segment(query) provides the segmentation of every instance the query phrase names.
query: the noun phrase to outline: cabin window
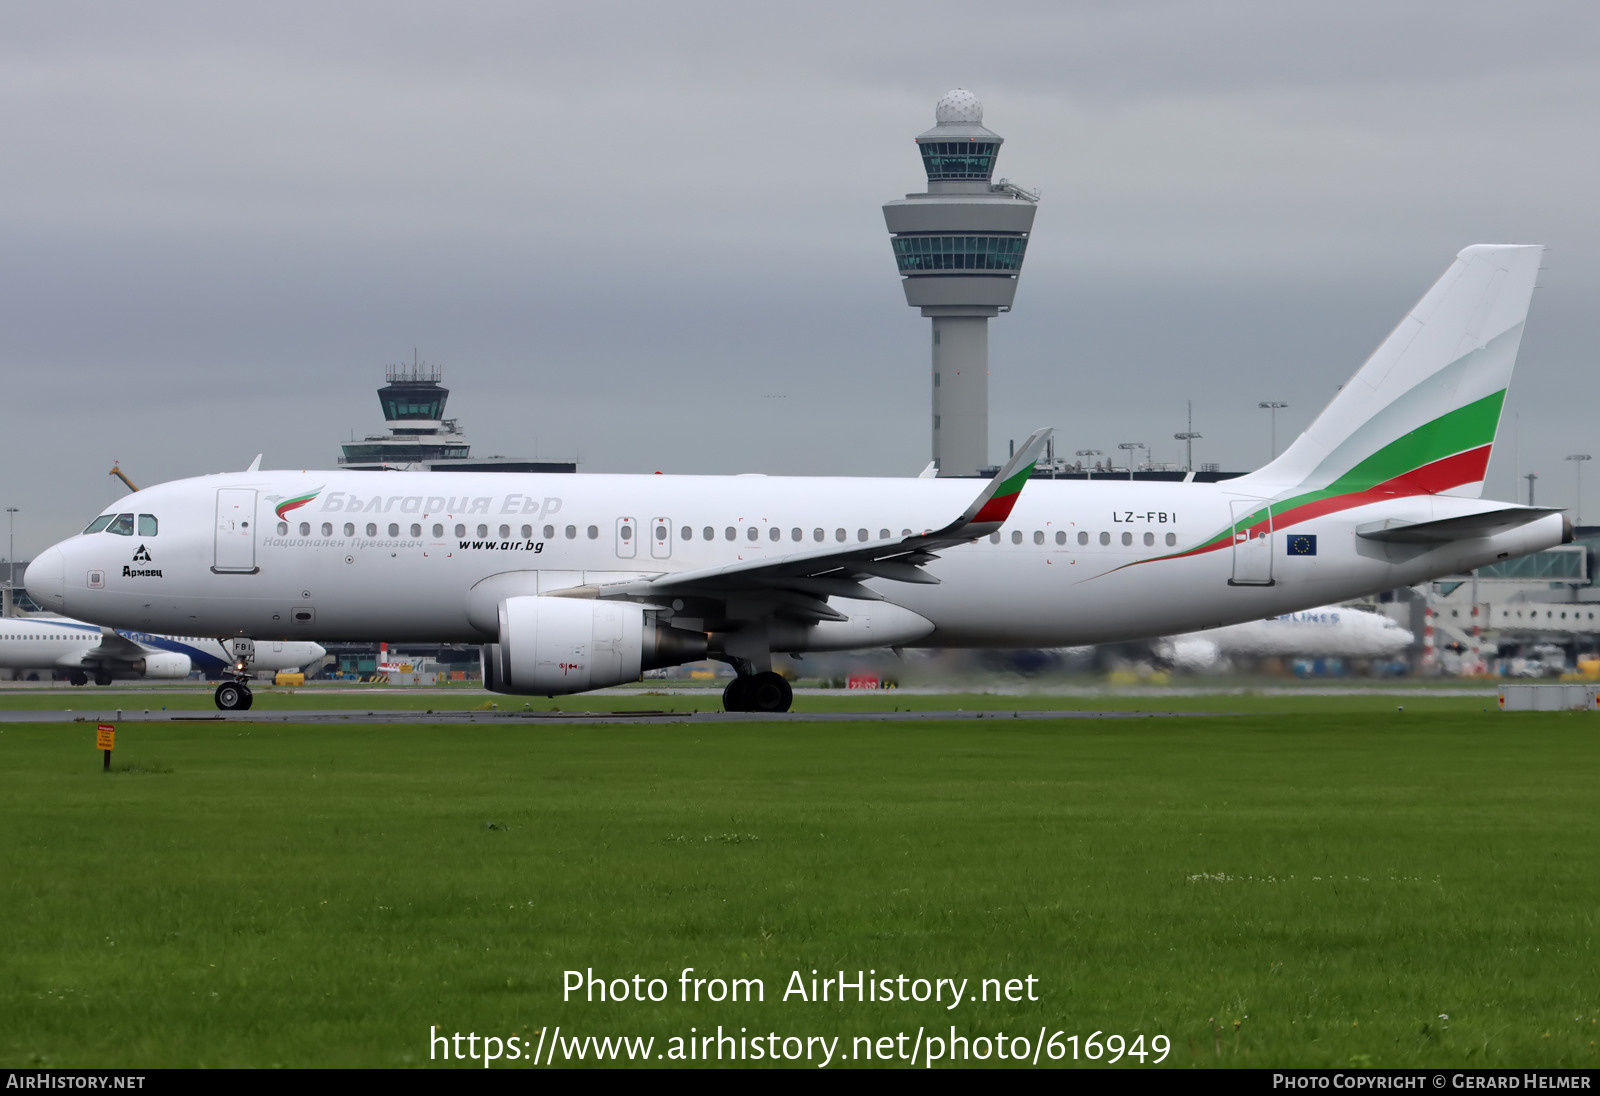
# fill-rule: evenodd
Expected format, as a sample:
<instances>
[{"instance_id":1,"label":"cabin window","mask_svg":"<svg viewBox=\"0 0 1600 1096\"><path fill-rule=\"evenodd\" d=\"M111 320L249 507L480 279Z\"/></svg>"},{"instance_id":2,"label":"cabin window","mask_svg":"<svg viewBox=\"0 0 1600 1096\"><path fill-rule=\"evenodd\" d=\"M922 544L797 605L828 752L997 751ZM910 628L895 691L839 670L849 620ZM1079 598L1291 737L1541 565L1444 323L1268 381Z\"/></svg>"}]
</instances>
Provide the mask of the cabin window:
<instances>
[{"instance_id":1,"label":"cabin window","mask_svg":"<svg viewBox=\"0 0 1600 1096\"><path fill-rule=\"evenodd\" d=\"M814 541L819 543L823 541L825 537L825 531L819 527L814 529L813 536Z\"/></svg>"},{"instance_id":2,"label":"cabin window","mask_svg":"<svg viewBox=\"0 0 1600 1096\"><path fill-rule=\"evenodd\" d=\"M586 534L588 539L595 540L599 538L599 526L591 525L587 527Z\"/></svg>"},{"instance_id":3,"label":"cabin window","mask_svg":"<svg viewBox=\"0 0 1600 1096\"><path fill-rule=\"evenodd\" d=\"M377 536L378 528L375 523L368 523L365 528L365 533L367 537L372 538Z\"/></svg>"},{"instance_id":4,"label":"cabin window","mask_svg":"<svg viewBox=\"0 0 1600 1096\"><path fill-rule=\"evenodd\" d=\"M847 535L845 528L837 528L835 534L836 541L841 543L846 541Z\"/></svg>"},{"instance_id":5,"label":"cabin window","mask_svg":"<svg viewBox=\"0 0 1600 1096\"><path fill-rule=\"evenodd\" d=\"M688 526L683 526L680 531L680 538L684 541L688 541L692 539L692 528Z\"/></svg>"},{"instance_id":6,"label":"cabin window","mask_svg":"<svg viewBox=\"0 0 1600 1096\"><path fill-rule=\"evenodd\" d=\"M1045 543L1045 534L1041 531L1035 531L1033 538L1035 545L1041 545Z\"/></svg>"},{"instance_id":7,"label":"cabin window","mask_svg":"<svg viewBox=\"0 0 1600 1096\"><path fill-rule=\"evenodd\" d=\"M1101 532L1099 535L1099 543L1103 546L1109 545L1111 542L1111 536L1109 532Z\"/></svg>"},{"instance_id":8,"label":"cabin window","mask_svg":"<svg viewBox=\"0 0 1600 1096\"><path fill-rule=\"evenodd\" d=\"M1133 534L1130 532L1123 532L1121 536L1121 543L1125 546L1130 546L1133 542Z\"/></svg>"},{"instance_id":9,"label":"cabin window","mask_svg":"<svg viewBox=\"0 0 1600 1096\"><path fill-rule=\"evenodd\" d=\"M146 514L138 514L138 536L145 537L153 537L158 535L158 524L157 519L154 515Z\"/></svg>"},{"instance_id":10,"label":"cabin window","mask_svg":"<svg viewBox=\"0 0 1600 1096\"><path fill-rule=\"evenodd\" d=\"M457 538L466 536L466 528L464 524L457 523L455 527L454 533ZM548 531L551 528L547 526L547 532L547 536L551 535Z\"/></svg>"},{"instance_id":11,"label":"cabin window","mask_svg":"<svg viewBox=\"0 0 1600 1096\"><path fill-rule=\"evenodd\" d=\"M654 535L657 542L663 543L667 540L669 529L667 525L663 523L656 526Z\"/></svg>"},{"instance_id":12,"label":"cabin window","mask_svg":"<svg viewBox=\"0 0 1600 1096\"><path fill-rule=\"evenodd\" d=\"M389 537L399 537L400 528L397 523L389 523L387 531Z\"/></svg>"},{"instance_id":13,"label":"cabin window","mask_svg":"<svg viewBox=\"0 0 1600 1096\"><path fill-rule=\"evenodd\" d=\"M1065 545L1067 541L1067 535L1065 531L1057 531L1055 535L1055 543L1058 545Z\"/></svg>"},{"instance_id":14,"label":"cabin window","mask_svg":"<svg viewBox=\"0 0 1600 1096\"><path fill-rule=\"evenodd\" d=\"M1001 534L997 531L989 535L990 544L999 544L1001 539Z\"/></svg>"},{"instance_id":15,"label":"cabin window","mask_svg":"<svg viewBox=\"0 0 1600 1096\"><path fill-rule=\"evenodd\" d=\"M569 525L565 527L564 532L565 538L571 540L576 539L577 533L576 525Z\"/></svg>"},{"instance_id":16,"label":"cabin window","mask_svg":"<svg viewBox=\"0 0 1600 1096\"><path fill-rule=\"evenodd\" d=\"M1168 532L1165 537L1165 544L1169 547L1175 546L1177 542L1176 533Z\"/></svg>"},{"instance_id":17,"label":"cabin window","mask_svg":"<svg viewBox=\"0 0 1600 1096\"><path fill-rule=\"evenodd\" d=\"M344 524L343 529L344 536L351 537L355 535L355 525L348 522ZM441 530L439 535L442 535L442 528Z\"/></svg>"},{"instance_id":18,"label":"cabin window","mask_svg":"<svg viewBox=\"0 0 1600 1096\"><path fill-rule=\"evenodd\" d=\"M87 527L82 531L85 535L104 531L107 527L114 519L115 515L106 514L98 517Z\"/></svg>"},{"instance_id":19,"label":"cabin window","mask_svg":"<svg viewBox=\"0 0 1600 1096\"><path fill-rule=\"evenodd\" d=\"M505 540L510 538L510 525L501 525L499 528L499 538Z\"/></svg>"},{"instance_id":20,"label":"cabin window","mask_svg":"<svg viewBox=\"0 0 1600 1096\"><path fill-rule=\"evenodd\" d=\"M432 528L432 534L435 539L442 539L444 535L444 528L442 524L435 523Z\"/></svg>"},{"instance_id":21,"label":"cabin window","mask_svg":"<svg viewBox=\"0 0 1600 1096\"><path fill-rule=\"evenodd\" d=\"M769 531L769 539L774 542L780 541L783 533L779 527L773 526Z\"/></svg>"},{"instance_id":22,"label":"cabin window","mask_svg":"<svg viewBox=\"0 0 1600 1096\"><path fill-rule=\"evenodd\" d=\"M734 526L729 526L725 528L725 539L730 542L736 539L737 532Z\"/></svg>"},{"instance_id":23,"label":"cabin window","mask_svg":"<svg viewBox=\"0 0 1600 1096\"><path fill-rule=\"evenodd\" d=\"M791 533L791 539L795 542L800 542L803 538L803 533L802 529L798 527L793 527Z\"/></svg>"},{"instance_id":24,"label":"cabin window","mask_svg":"<svg viewBox=\"0 0 1600 1096\"><path fill-rule=\"evenodd\" d=\"M522 539L527 540L533 539L533 528L529 525L522 525L520 531L520 535Z\"/></svg>"},{"instance_id":25,"label":"cabin window","mask_svg":"<svg viewBox=\"0 0 1600 1096\"><path fill-rule=\"evenodd\" d=\"M1078 545L1087 545L1089 542L1089 534L1085 531L1079 531L1077 538Z\"/></svg>"},{"instance_id":26,"label":"cabin window","mask_svg":"<svg viewBox=\"0 0 1600 1096\"><path fill-rule=\"evenodd\" d=\"M476 528L476 536L480 538L487 538L488 534L488 528L486 524L479 524ZM569 529L569 538L573 535L570 531L570 526Z\"/></svg>"},{"instance_id":27,"label":"cabin window","mask_svg":"<svg viewBox=\"0 0 1600 1096\"><path fill-rule=\"evenodd\" d=\"M858 529L857 538L859 542L863 542L867 541L869 537L868 530L864 528Z\"/></svg>"},{"instance_id":28,"label":"cabin window","mask_svg":"<svg viewBox=\"0 0 1600 1096\"><path fill-rule=\"evenodd\" d=\"M758 541L760 533L758 526L751 525L747 530L747 539L752 542Z\"/></svg>"},{"instance_id":29,"label":"cabin window","mask_svg":"<svg viewBox=\"0 0 1600 1096\"><path fill-rule=\"evenodd\" d=\"M631 526L624 524L619 528L619 536L622 541L627 542L632 539L632 530Z\"/></svg>"},{"instance_id":30,"label":"cabin window","mask_svg":"<svg viewBox=\"0 0 1600 1096\"><path fill-rule=\"evenodd\" d=\"M299 525L299 535L303 537L309 536L311 532L311 527L309 522L301 522Z\"/></svg>"},{"instance_id":31,"label":"cabin window","mask_svg":"<svg viewBox=\"0 0 1600 1096\"><path fill-rule=\"evenodd\" d=\"M321 526L321 535L324 537L331 537L333 532L333 527L331 523L324 522Z\"/></svg>"},{"instance_id":32,"label":"cabin window","mask_svg":"<svg viewBox=\"0 0 1600 1096\"><path fill-rule=\"evenodd\" d=\"M543 528L543 537L548 540L555 538L555 526L547 524Z\"/></svg>"},{"instance_id":33,"label":"cabin window","mask_svg":"<svg viewBox=\"0 0 1600 1096\"><path fill-rule=\"evenodd\" d=\"M280 521L277 526L277 531L278 535L283 536L287 535L289 531L288 523Z\"/></svg>"},{"instance_id":34,"label":"cabin window","mask_svg":"<svg viewBox=\"0 0 1600 1096\"><path fill-rule=\"evenodd\" d=\"M414 523L410 527L410 536L413 538L420 538L422 534L422 525Z\"/></svg>"},{"instance_id":35,"label":"cabin window","mask_svg":"<svg viewBox=\"0 0 1600 1096\"><path fill-rule=\"evenodd\" d=\"M134 516L131 512L116 515L106 531L115 535L132 536L134 532Z\"/></svg>"},{"instance_id":36,"label":"cabin window","mask_svg":"<svg viewBox=\"0 0 1600 1096\"><path fill-rule=\"evenodd\" d=\"M1143 536L1143 542L1145 546L1152 546L1155 542L1155 535L1151 532L1146 532Z\"/></svg>"},{"instance_id":37,"label":"cabin window","mask_svg":"<svg viewBox=\"0 0 1600 1096\"><path fill-rule=\"evenodd\" d=\"M889 529L880 529L879 539L888 539L891 537L891 533Z\"/></svg>"}]
</instances>

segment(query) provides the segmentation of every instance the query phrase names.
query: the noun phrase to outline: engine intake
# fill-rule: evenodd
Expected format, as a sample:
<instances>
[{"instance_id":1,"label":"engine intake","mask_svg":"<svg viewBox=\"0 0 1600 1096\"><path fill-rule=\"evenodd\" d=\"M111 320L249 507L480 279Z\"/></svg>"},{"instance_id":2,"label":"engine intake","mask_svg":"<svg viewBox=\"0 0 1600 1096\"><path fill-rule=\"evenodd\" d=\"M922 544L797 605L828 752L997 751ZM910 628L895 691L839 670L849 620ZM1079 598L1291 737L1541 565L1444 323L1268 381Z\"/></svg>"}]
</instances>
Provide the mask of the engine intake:
<instances>
[{"instance_id":1,"label":"engine intake","mask_svg":"<svg viewBox=\"0 0 1600 1096\"><path fill-rule=\"evenodd\" d=\"M192 668L190 657L184 654L172 652L162 652L147 655L131 664L134 669L145 677L165 679L180 679L188 676Z\"/></svg>"},{"instance_id":2,"label":"engine intake","mask_svg":"<svg viewBox=\"0 0 1600 1096\"><path fill-rule=\"evenodd\" d=\"M499 642L482 646L481 658L485 688L497 693L550 696L582 692L635 681L646 670L694 661L707 655L706 635L661 625L650 612L636 605L571 598L521 596L504 599L498 606Z\"/></svg>"}]
</instances>

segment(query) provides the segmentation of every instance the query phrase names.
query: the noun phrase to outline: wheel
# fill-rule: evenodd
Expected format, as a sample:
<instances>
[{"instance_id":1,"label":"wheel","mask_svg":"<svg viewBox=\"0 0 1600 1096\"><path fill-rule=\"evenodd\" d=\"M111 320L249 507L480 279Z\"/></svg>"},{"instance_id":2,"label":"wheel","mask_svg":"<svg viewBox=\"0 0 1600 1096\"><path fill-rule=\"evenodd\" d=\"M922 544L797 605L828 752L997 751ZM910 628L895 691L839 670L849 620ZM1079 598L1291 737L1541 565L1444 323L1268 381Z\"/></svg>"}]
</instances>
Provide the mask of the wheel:
<instances>
[{"instance_id":1,"label":"wheel","mask_svg":"<svg viewBox=\"0 0 1600 1096\"><path fill-rule=\"evenodd\" d=\"M88 684L89 677L85 672L79 671L74 671L69 676L69 681L72 686L84 686Z\"/></svg>"},{"instance_id":2,"label":"wheel","mask_svg":"<svg viewBox=\"0 0 1600 1096\"><path fill-rule=\"evenodd\" d=\"M742 712L751 710L748 705L748 693L747 684L752 679L742 676L737 676L726 686L723 696L724 710L730 712Z\"/></svg>"},{"instance_id":3,"label":"wheel","mask_svg":"<svg viewBox=\"0 0 1600 1096\"><path fill-rule=\"evenodd\" d=\"M217 687L214 696L215 703L218 709L225 711L242 710L248 708L250 695L247 688L235 682L224 682Z\"/></svg>"},{"instance_id":4,"label":"wheel","mask_svg":"<svg viewBox=\"0 0 1600 1096\"><path fill-rule=\"evenodd\" d=\"M788 682L779 674L769 671L757 674L750 678L744 689L746 705L745 710L757 712L788 712L792 704L792 690Z\"/></svg>"},{"instance_id":5,"label":"wheel","mask_svg":"<svg viewBox=\"0 0 1600 1096\"><path fill-rule=\"evenodd\" d=\"M242 685L240 687L243 693L243 702L241 706L243 710L249 710L253 704L253 692L248 686Z\"/></svg>"},{"instance_id":6,"label":"wheel","mask_svg":"<svg viewBox=\"0 0 1600 1096\"><path fill-rule=\"evenodd\" d=\"M113 678L109 672L103 671L97 671L94 676L94 681L97 686L108 686L112 684Z\"/></svg>"}]
</instances>

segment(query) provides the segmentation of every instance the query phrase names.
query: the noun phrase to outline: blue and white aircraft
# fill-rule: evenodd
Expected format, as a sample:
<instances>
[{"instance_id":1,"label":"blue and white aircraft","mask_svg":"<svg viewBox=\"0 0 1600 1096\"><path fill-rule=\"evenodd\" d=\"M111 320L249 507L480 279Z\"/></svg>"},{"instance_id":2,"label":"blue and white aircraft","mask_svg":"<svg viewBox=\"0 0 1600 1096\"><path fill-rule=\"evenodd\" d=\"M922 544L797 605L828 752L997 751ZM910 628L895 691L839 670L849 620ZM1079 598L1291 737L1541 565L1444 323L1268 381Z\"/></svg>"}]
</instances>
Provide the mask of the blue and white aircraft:
<instances>
[{"instance_id":1,"label":"blue and white aircraft","mask_svg":"<svg viewBox=\"0 0 1600 1096\"><path fill-rule=\"evenodd\" d=\"M139 631L119 631L59 616L0 617L0 670L66 672L71 683L109 685L114 680L146 678L181 679L198 670L210 674L237 673L241 665L234 644L214 638L163 635ZM324 658L326 650L315 642L278 640L256 644L249 666L257 670L295 670Z\"/></svg>"}]
</instances>

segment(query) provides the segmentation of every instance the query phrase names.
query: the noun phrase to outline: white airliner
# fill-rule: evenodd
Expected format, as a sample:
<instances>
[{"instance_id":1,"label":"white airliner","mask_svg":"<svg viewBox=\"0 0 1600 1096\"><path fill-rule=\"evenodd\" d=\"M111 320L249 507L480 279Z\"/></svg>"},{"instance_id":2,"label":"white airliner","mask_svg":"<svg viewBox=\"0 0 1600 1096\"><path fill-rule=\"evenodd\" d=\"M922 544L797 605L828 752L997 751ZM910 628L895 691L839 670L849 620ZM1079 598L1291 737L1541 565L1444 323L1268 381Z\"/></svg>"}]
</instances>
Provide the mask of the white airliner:
<instances>
[{"instance_id":1,"label":"white airliner","mask_svg":"<svg viewBox=\"0 0 1600 1096\"><path fill-rule=\"evenodd\" d=\"M792 694L771 666L771 654L873 647L1037 647L1085 644L1178 633L1328 604L1550 547L1571 538L1561 512L1479 499L1540 261L1540 246L1468 247L1307 431L1265 469L1220 484L1028 480L1049 431L1038 431L989 484L953 479L801 478L250 470L167 483L128 495L79 534L41 553L28 572L29 593L49 608L113 626L273 638L480 642L486 687L497 692L556 696L634 681L645 669L716 657L738 670L723 699L729 711L786 711ZM223 687L219 706L247 703L248 697Z\"/></svg>"},{"instance_id":2,"label":"white airliner","mask_svg":"<svg viewBox=\"0 0 1600 1096\"><path fill-rule=\"evenodd\" d=\"M1157 654L1181 669L1209 669L1229 658L1390 658L1404 652L1413 642L1413 633L1384 615L1343 606L1331 605L1230 625L1208 631L1169 636L1153 644Z\"/></svg>"},{"instance_id":3,"label":"white airliner","mask_svg":"<svg viewBox=\"0 0 1600 1096\"><path fill-rule=\"evenodd\" d=\"M0 669L21 670L64 671L73 685L85 685L92 679L99 685L109 685L114 680L143 678L182 679L194 671L229 673L238 670L233 646L216 638L164 635L135 631L115 631L98 625L57 616L0 617ZM303 641L274 641L257 645L250 663L256 670L296 670L322 658L327 653L318 643Z\"/></svg>"}]
</instances>

